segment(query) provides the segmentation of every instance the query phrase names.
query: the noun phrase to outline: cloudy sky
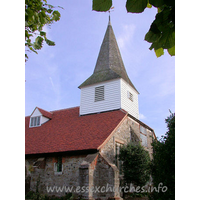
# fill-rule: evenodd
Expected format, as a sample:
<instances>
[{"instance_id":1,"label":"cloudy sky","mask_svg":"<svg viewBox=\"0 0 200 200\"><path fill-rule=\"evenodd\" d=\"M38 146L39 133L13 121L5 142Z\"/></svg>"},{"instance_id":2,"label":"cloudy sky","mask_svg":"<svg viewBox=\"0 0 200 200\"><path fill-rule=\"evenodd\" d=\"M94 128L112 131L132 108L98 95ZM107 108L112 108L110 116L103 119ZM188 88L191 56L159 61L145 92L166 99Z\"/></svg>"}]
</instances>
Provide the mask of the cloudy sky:
<instances>
[{"instance_id":1,"label":"cloudy sky","mask_svg":"<svg viewBox=\"0 0 200 200\"><path fill-rule=\"evenodd\" d=\"M57 6L63 7L64 9L57 8L61 14L61 20L44 29L47 33L47 37L55 42L57 46L51 47L45 45L37 54L33 53L28 53L29 59L25 67L25 116L30 115L36 106L49 111L78 106L80 105L80 89L77 87L92 74L94 69L99 51L108 23L108 13L103 13L92 11L92 0L85 0L68 1L56 0L58 1L49 0L48 3ZM149 50L150 44L144 41L144 37L154 19L156 12L156 8L146 9L144 13L138 14L127 13L125 6L125 0L113 0L114 11L111 12L111 23L119 46L123 61L130 79L140 93L139 98L139 106L140 120L154 129L158 137L165 134L166 130L165 118L170 115L169 108L173 113L175 110L175 58L170 56L166 51L164 56L157 58L154 52Z\"/></svg>"}]
</instances>

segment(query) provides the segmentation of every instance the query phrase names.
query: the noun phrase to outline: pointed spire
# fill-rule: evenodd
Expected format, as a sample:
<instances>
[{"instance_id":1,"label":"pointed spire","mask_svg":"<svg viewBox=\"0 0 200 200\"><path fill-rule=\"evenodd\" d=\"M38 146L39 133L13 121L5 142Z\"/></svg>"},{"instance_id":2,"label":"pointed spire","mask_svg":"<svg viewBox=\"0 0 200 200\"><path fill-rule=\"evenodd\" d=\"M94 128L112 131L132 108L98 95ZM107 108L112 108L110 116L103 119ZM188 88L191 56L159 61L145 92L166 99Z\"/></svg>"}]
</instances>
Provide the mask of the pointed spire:
<instances>
[{"instance_id":1,"label":"pointed spire","mask_svg":"<svg viewBox=\"0 0 200 200\"><path fill-rule=\"evenodd\" d=\"M110 20L110 14L109 16L109 20L106 32L102 43L98 57L94 71L92 75L83 83L78 88L88 85L109 80L118 78L122 78L137 91L136 89L130 80L128 76L125 68L123 62L117 43Z\"/></svg>"},{"instance_id":2,"label":"pointed spire","mask_svg":"<svg viewBox=\"0 0 200 200\"><path fill-rule=\"evenodd\" d=\"M108 25L111 25L110 18L110 11L109 13L109 21Z\"/></svg>"}]
</instances>

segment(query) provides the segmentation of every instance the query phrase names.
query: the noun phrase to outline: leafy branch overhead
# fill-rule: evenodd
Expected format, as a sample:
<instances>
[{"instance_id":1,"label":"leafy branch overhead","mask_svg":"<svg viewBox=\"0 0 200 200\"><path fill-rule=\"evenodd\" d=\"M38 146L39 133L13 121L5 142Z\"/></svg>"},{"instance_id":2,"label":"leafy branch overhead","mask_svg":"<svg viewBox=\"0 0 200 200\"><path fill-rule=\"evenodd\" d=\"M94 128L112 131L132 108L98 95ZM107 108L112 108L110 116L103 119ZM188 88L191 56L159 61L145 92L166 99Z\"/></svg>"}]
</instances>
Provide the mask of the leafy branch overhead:
<instances>
[{"instance_id":1,"label":"leafy branch overhead","mask_svg":"<svg viewBox=\"0 0 200 200\"><path fill-rule=\"evenodd\" d=\"M150 50L154 49L155 52L157 57L159 57L164 54L164 49L167 49L168 53L172 56L176 55L175 54L175 0L127 0L126 2L126 6L127 12L135 13L139 13L143 12L146 8L150 8L153 6L157 8L157 13L155 17L155 19L152 23L149 30L146 34L145 36L145 40L150 43L151 43ZM107 11L111 8L112 4L112 0L93 0L93 10L98 11Z\"/></svg>"},{"instance_id":2,"label":"leafy branch overhead","mask_svg":"<svg viewBox=\"0 0 200 200\"><path fill-rule=\"evenodd\" d=\"M25 0L25 46L29 49L26 51L32 51L36 53L38 52L36 51L41 49L43 45L44 40L48 46L55 46L55 42L52 41L47 38L46 33L43 29L45 25L51 25L52 23L60 20L60 13L56 10L54 10L55 7L49 4L47 4L47 0ZM35 36L37 36L33 42L30 40ZM26 53L25 55L26 59L28 59L28 55Z\"/></svg>"}]
</instances>

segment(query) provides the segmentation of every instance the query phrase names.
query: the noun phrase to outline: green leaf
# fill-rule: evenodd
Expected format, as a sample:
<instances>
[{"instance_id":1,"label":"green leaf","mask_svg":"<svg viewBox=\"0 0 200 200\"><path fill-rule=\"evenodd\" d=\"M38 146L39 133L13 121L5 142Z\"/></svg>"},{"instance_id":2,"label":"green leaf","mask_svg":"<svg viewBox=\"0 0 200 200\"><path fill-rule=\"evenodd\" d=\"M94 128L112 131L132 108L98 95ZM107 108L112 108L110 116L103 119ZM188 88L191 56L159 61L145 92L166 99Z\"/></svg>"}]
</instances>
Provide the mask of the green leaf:
<instances>
[{"instance_id":1,"label":"green leaf","mask_svg":"<svg viewBox=\"0 0 200 200\"><path fill-rule=\"evenodd\" d=\"M175 44L175 33L172 29L168 29L170 30L165 30L167 31L163 32L162 36L159 40L159 42L162 46L162 48L167 49L168 49L174 46Z\"/></svg>"},{"instance_id":2,"label":"green leaf","mask_svg":"<svg viewBox=\"0 0 200 200\"><path fill-rule=\"evenodd\" d=\"M93 0L93 2L92 9L96 11L107 11L111 8L112 4L112 0Z\"/></svg>"},{"instance_id":3,"label":"green leaf","mask_svg":"<svg viewBox=\"0 0 200 200\"><path fill-rule=\"evenodd\" d=\"M45 39L45 42L50 46L55 46L55 42L51 41L52 40Z\"/></svg>"},{"instance_id":4,"label":"green leaf","mask_svg":"<svg viewBox=\"0 0 200 200\"><path fill-rule=\"evenodd\" d=\"M161 34L159 33L156 34L150 30L146 33L145 38L146 41L151 43L157 41L161 36Z\"/></svg>"},{"instance_id":5,"label":"green leaf","mask_svg":"<svg viewBox=\"0 0 200 200\"><path fill-rule=\"evenodd\" d=\"M46 36L46 32L42 31L40 31L40 35L42 36Z\"/></svg>"},{"instance_id":6,"label":"green leaf","mask_svg":"<svg viewBox=\"0 0 200 200\"><path fill-rule=\"evenodd\" d=\"M56 21L60 20L60 16L61 16L59 12L57 11L55 11L51 14L53 14L53 18L52 19Z\"/></svg>"},{"instance_id":7,"label":"green leaf","mask_svg":"<svg viewBox=\"0 0 200 200\"><path fill-rule=\"evenodd\" d=\"M165 4L164 0L149 0L149 3L156 7L160 7Z\"/></svg>"},{"instance_id":8,"label":"green leaf","mask_svg":"<svg viewBox=\"0 0 200 200\"><path fill-rule=\"evenodd\" d=\"M48 13L52 13L53 10L52 9L48 9L47 11Z\"/></svg>"},{"instance_id":9,"label":"green leaf","mask_svg":"<svg viewBox=\"0 0 200 200\"><path fill-rule=\"evenodd\" d=\"M156 25L155 20L151 25L150 29L149 30L145 36L145 40L152 43L153 42L157 41L161 36L161 33L157 26L157 23Z\"/></svg>"},{"instance_id":10,"label":"green leaf","mask_svg":"<svg viewBox=\"0 0 200 200\"><path fill-rule=\"evenodd\" d=\"M64 8L60 6L57 7L60 8L64 10Z\"/></svg>"},{"instance_id":11,"label":"green leaf","mask_svg":"<svg viewBox=\"0 0 200 200\"><path fill-rule=\"evenodd\" d=\"M147 8L152 8L152 6L149 2L147 5Z\"/></svg>"},{"instance_id":12,"label":"green leaf","mask_svg":"<svg viewBox=\"0 0 200 200\"><path fill-rule=\"evenodd\" d=\"M168 49L167 48L168 53L172 56L175 56L175 46L172 47Z\"/></svg>"},{"instance_id":13,"label":"green leaf","mask_svg":"<svg viewBox=\"0 0 200 200\"><path fill-rule=\"evenodd\" d=\"M159 57L163 55L164 55L164 51L163 48L160 48L156 50L154 49L156 56Z\"/></svg>"},{"instance_id":14,"label":"green leaf","mask_svg":"<svg viewBox=\"0 0 200 200\"><path fill-rule=\"evenodd\" d=\"M165 7L156 14L156 17L153 23L155 23L160 31L165 31L166 27L167 29L170 28L174 28L175 26L175 19L173 19L174 15L173 15L175 11L172 9L168 7Z\"/></svg>"},{"instance_id":15,"label":"green leaf","mask_svg":"<svg viewBox=\"0 0 200 200\"><path fill-rule=\"evenodd\" d=\"M31 47L29 47L30 50L37 54L38 54L37 51L36 51Z\"/></svg>"},{"instance_id":16,"label":"green leaf","mask_svg":"<svg viewBox=\"0 0 200 200\"><path fill-rule=\"evenodd\" d=\"M43 42L43 38L39 36L35 39L35 42L41 44Z\"/></svg>"},{"instance_id":17,"label":"green leaf","mask_svg":"<svg viewBox=\"0 0 200 200\"><path fill-rule=\"evenodd\" d=\"M149 39L152 43L152 44L150 48L151 51L154 48L156 50L162 47L164 49L168 49L174 46L175 46L175 32L173 28L172 29L168 28L168 29L166 28L162 33L159 39L154 41L153 40L154 39L152 35L152 38L150 37L151 35L150 36L148 35L149 38L146 39ZM151 40L152 39L152 42Z\"/></svg>"},{"instance_id":18,"label":"green leaf","mask_svg":"<svg viewBox=\"0 0 200 200\"><path fill-rule=\"evenodd\" d=\"M46 32L42 31L44 25L52 24L54 22L59 20L60 18L60 14L59 12L54 10L55 7L49 4L47 4L47 0L25 0L25 45L29 50L33 52L37 53L36 49L37 50L41 49L45 38L46 43L51 46L54 46L55 44L53 41L47 40L46 36ZM34 43L31 43L30 37L34 36L31 34L39 32L41 34L35 39ZM63 9L63 8L58 6L58 7Z\"/></svg>"},{"instance_id":19,"label":"green leaf","mask_svg":"<svg viewBox=\"0 0 200 200\"><path fill-rule=\"evenodd\" d=\"M49 4L46 5L51 9L52 8L54 8L54 6Z\"/></svg>"},{"instance_id":20,"label":"green leaf","mask_svg":"<svg viewBox=\"0 0 200 200\"><path fill-rule=\"evenodd\" d=\"M163 10L162 9L158 7L157 10L158 14L159 13Z\"/></svg>"},{"instance_id":21,"label":"green leaf","mask_svg":"<svg viewBox=\"0 0 200 200\"><path fill-rule=\"evenodd\" d=\"M27 30L25 30L25 36L28 40L29 37L29 34Z\"/></svg>"},{"instance_id":22,"label":"green leaf","mask_svg":"<svg viewBox=\"0 0 200 200\"><path fill-rule=\"evenodd\" d=\"M38 36L35 40L35 42L33 44L34 49L37 49L38 50L42 48L42 43L44 39L42 37Z\"/></svg>"},{"instance_id":23,"label":"green leaf","mask_svg":"<svg viewBox=\"0 0 200 200\"><path fill-rule=\"evenodd\" d=\"M154 20L150 27L150 31L151 31L156 34L160 34L161 32L161 30L159 29L157 25L157 21L155 20Z\"/></svg>"},{"instance_id":24,"label":"green leaf","mask_svg":"<svg viewBox=\"0 0 200 200\"><path fill-rule=\"evenodd\" d=\"M161 48L166 49L173 48L171 47L175 46L175 24L173 20L173 13L174 13L173 9L170 8L165 6L165 7L162 8L159 13L156 14L156 17L152 24L148 33L146 34L145 39L147 41L152 43L150 50L155 49L153 50L157 50ZM172 51L172 55L174 54Z\"/></svg>"},{"instance_id":25,"label":"green leaf","mask_svg":"<svg viewBox=\"0 0 200 200\"><path fill-rule=\"evenodd\" d=\"M135 13L139 13L143 12L146 7L147 7L148 1L149 0L127 0L126 5L127 12Z\"/></svg>"},{"instance_id":26,"label":"green leaf","mask_svg":"<svg viewBox=\"0 0 200 200\"><path fill-rule=\"evenodd\" d=\"M41 24L45 24L46 23L46 19L45 18L44 13L40 12L39 15L39 20Z\"/></svg>"},{"instance_id":27,"label":"green leaf","mask_svg":"<svg viewBox=\"0 0 200 200\"><path fill-rule=\"evenodd\" d=\"M166 5L169 6L175 6L175 0L163 0Z\"/></svg>"}]
</instances>

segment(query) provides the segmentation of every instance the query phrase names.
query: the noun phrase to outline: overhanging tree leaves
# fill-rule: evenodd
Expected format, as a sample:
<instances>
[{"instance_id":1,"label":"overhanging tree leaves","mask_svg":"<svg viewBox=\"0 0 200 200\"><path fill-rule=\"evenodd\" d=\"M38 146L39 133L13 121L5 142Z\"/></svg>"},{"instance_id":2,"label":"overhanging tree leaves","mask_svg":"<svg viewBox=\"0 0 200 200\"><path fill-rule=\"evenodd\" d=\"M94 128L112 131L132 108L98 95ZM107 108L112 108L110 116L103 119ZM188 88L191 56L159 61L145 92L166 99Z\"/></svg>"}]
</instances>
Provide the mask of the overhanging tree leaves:
<instances>
[{"instance_id":1,"label":"overhanging tree leaves","mask_svg":"<svg viewBox=\"0 0 200 200\"><path fill-rule=\"evenodd\" d=\"M126 5L127 11L129 12L136 13L140 13L144 11L144 10L147 6L148 0L138 0L140 1L136 0L127 0Z\"/></svg>"},{"instance_id":2,"label":"overhanging tree leaves","mask_svg":"<svg viewBox=\"0 0 200 200\"><path fill-rule=\"evenodd\" d=\"M93 10L100 11L106 11L110 9L112 5L112 0L95 0L95 3L93 3Z\"/></svg>"},{"instance_id":3,"label":"overhanging tree leaves","mask_svg":"<svg viewBox=\"0 0 200 200\"><path fill-rule=\"evenodd\" d=\"M46 25L51 25L52 23L60 20L60 14L57 10L53 10L55 9L55 7L49 4L47 4L47 0L25 0L25 47L29 48L28 49L27 51L32 51L36 53L38 49L39 51L43 45L44 40L48 46L55 46L55 42L52 41L47 38L46 34L47 33L43 31L43 27ZM34 37L32 36L36 36L34 43L30 40ZM26 53L25 56L26 60L28 59L28 55Z\"/></svg>"},{"instance_id":4,"label":"overhanging tree leaves","mask_svg":"<svg viewBox=\"0 0 200 200\"><path fill-rule=\"evenodd\" d=\"M159 57L164 54L164 49L167 49L168 53L172 56L176 55L175 54L175 0L127 0L126 5L127 12L136 13L140 13L144 11L147 7L151 9L152 5L157 8L157 13L155 17L155 19L152 23L149 30L146 34L145 36L145 40L150 43L151 43L150 50L154 49L155 52L157 57ZM107 11L111 8L112 4L112 0L93 0L93 10L100 11Z\"/></svg>"}]
</instances>

